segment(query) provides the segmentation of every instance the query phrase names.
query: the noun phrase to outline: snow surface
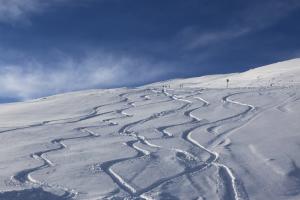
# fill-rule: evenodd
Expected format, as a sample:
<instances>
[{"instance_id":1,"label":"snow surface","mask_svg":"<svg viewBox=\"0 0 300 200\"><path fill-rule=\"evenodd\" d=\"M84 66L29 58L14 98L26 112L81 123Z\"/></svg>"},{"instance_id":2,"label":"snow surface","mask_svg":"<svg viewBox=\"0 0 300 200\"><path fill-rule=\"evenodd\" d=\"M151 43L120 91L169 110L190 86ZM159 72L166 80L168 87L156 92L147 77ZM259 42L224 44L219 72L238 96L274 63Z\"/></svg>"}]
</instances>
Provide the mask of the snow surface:
<instances>
[{"instance_id":1,"label":"snow surface","mask_svg":"<svg viewBox=\"0 0 300 200\"><path fill-rule=\"evenodd\" d=\"M183 79L179 79L162 82L151 84L149 85L153 86L157 86L162 84L162 83L171 85L173 87L179 87L182 83L186 87L194 87L217 88L226 88L226 79L229 79L229 87L233 88L242 87L258 87L281 86L285 86L300 85L300 58L296 58L298 59L294 59L273 64L257 68L252 69L248 71L241 73L225 74L215 75L211 75L193 78Z\"/></svg>"},{"instance_id":2,"label":"snow surface","mask_svg":"<svg viewBox=\"0 0 300 200\"><path fill-rule=\"evenodd\" d=\"M123 88L106 90L91 90L57 95L20 103L0 104L0 200L21 200L104 199L222 199L228 200L267 199L300 199L300 88L298 84L300 79L300 60L296 59L255 69L244 73L229 75L230 88L224 88L228 75L209 76L183 80L175 80L153 84L134 89ZM162 85L171 86L164 89Z\"/></svg>"}]
</instances>

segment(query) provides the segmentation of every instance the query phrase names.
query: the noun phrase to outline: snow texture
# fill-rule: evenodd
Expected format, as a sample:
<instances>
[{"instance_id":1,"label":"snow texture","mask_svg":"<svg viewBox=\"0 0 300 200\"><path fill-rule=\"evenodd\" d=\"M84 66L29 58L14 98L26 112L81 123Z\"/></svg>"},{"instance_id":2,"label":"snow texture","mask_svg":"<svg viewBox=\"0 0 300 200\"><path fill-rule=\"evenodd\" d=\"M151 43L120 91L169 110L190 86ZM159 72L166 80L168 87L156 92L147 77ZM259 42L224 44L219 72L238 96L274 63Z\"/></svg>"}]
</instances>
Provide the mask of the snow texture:
<instances>
[{"instance_id":1,"label":"snow texture","mask_svg":"<svg viewBox=\"0 0 300 200\"><path fill-rule=\"evenodd\" d=\"M115 89L82 91L57 95L20 103L0 104L0 200L30 200L101 199L211 199L234 200L262 199L300 199L300 111L300 58L259 68L238 74L209 76L197 78L161 82L133 89L121 88ZM226 79L229 79L229 88L226 88Z\"/></svg>"}]
</instances>

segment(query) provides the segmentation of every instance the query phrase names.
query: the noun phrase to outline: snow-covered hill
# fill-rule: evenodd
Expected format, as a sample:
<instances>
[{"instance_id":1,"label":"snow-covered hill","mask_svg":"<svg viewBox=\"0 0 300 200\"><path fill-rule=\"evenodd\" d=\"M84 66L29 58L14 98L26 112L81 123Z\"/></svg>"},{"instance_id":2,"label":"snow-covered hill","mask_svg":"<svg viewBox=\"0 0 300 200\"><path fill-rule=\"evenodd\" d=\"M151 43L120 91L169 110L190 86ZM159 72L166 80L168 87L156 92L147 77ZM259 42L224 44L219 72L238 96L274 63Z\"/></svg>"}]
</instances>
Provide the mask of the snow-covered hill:
<instances>
[{"instance_id":1,"label":"snow-covered hill","mask_svg":"<svg viewBox=\"0 0 300 200\"><path fill-rule=\"evenodd\" d=\"M106 90L93 90L62 94L25 102L0 105L0 200L30 200L103 199L218 199L226 200L271 199L300 199L300 127L299 123L300 115L299 58L256 69L243 73L230 75L230 89L223 88L228 75L209 76L183 80L176 80L158 83L134 89L123 88ZM171 88L161 88L168 83Z\"/></svg>"},{"instance_id":2,"label":"snow-covered hill","mask_svg":"<svg viewBox=\"0 0 300 200\"><path fill-rule=\"evenodd\" d=\"M181 84L185 87L195 87L218 88L224 88L228 86L226 80L229 79L229 87L262 87L279 86L283 86L300 85L300 58L296 58L298 59L294 59L256 68L250 70L242 73L227 74L215 75L211 75L193 78L172 80L158 83L151 84L149 85L157 86L163 84L167 84L173 87L179 87Z\"/></svg>"}]
</instances>

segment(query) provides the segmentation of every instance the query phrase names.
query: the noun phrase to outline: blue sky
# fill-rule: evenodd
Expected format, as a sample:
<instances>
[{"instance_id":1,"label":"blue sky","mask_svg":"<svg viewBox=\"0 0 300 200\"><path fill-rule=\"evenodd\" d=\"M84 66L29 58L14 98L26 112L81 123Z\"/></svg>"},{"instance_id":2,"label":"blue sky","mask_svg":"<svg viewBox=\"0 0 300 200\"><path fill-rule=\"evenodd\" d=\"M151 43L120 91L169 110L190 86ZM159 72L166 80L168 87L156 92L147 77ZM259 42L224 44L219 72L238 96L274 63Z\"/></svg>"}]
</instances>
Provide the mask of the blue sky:
<instances>
[{"instance_id":1,"label":"blue sky","mask_svg":"<svg viewBox=\"0 0 300 200\"><path fill-rule=\"evenodd\" d=\"M161 80L182 77L193 77L207 74L236 72L263 65L300 56L300 25L300 0L267 0L263 1L217 0L91 0L0 0L0 102L27 99L69 91L93 88L103 88L125 86L135 86Z\"/></svg>"}]
</instances>

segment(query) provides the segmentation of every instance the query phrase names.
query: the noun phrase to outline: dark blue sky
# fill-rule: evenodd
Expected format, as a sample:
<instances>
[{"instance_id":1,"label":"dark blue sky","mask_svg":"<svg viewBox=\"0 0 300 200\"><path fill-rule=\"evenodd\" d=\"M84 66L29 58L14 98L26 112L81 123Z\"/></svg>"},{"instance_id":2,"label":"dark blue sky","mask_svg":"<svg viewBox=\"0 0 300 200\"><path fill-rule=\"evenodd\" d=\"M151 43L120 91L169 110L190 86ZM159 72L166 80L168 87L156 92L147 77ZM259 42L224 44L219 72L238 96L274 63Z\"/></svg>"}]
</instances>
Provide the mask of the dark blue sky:
<instances>
[{"instance_id":1,"label":"dark blue sky","mask_svg":"<svg viewBox=\"0 0 300 200\"><path fill-rule=\"evenodd\" d=\"M263 65L300 56L300 25L300 0L267 0L263 1L255 0L250 1L232 0L225 1L221 0L87 0L50 0L46 2L42 0L17 0L13 1L5 0L0 0L0 99L23 99L81 89L140 85L144 83L179 77L193 77L207 74L236 72Z\"/></svg>"}]
</instances>

